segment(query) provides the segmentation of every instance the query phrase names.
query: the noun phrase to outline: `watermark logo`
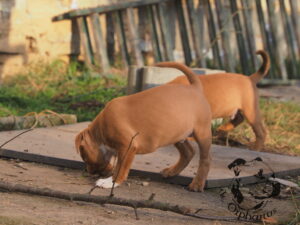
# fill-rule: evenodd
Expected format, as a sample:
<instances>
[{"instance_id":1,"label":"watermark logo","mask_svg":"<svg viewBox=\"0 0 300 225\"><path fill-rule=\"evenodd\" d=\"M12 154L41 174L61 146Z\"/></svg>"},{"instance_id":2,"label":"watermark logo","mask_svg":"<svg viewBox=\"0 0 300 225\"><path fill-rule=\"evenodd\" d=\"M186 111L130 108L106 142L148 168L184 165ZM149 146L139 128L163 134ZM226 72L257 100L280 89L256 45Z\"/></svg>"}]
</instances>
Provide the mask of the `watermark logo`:
<instances>
[{"instance_id":1,"label":"watermark logo","mask_svg":"<svg viewBox=\"0 0 300 225\"><path fill-rule=\"evenodd\" d=\"M241 219L249 221L260 221L269 217L271 217L278 211L271 205L272 198L278 196L280 193L280 183L276 182L270 180L269 177L275 178L275 174L271 167L259 157L249 161L247 161L241 158L238 158L228 165L228 169L230 169L235 174L229 187L221 190L220 195L221 199L227 203L227 209L232 213L238 217L238 219ZM259 168L253 176L254 177L246 177L249 179L255 179L256 184L245 187L243 184L243 179L246 179L239 176L243 170L252 169L256 166L256 169L259 164ZM264 174L265 169L271 173Z\"/></svg>"}]
</instances>

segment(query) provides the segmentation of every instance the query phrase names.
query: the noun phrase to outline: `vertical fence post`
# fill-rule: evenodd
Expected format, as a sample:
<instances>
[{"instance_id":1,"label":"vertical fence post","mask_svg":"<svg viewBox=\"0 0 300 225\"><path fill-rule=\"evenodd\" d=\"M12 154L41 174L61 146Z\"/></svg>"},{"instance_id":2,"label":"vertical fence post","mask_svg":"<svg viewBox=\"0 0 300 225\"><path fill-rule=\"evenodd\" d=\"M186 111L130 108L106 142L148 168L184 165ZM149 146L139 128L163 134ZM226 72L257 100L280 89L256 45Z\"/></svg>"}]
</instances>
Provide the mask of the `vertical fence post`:
<instances>
[{"instance_id":1,"label":"vertical fence post","mask_svg":"<svg viewBox=\"0 0 300 225\"><path fill-rule=\"evenodd\" d=\"M77 20L76 18L72 18L71 21L72 36L71 37L71 53L70 60L72 61L76 61L78 56L80 53L80 41L81 41L79 28L78 25Z\"/></svg>"},{"instance_id":2,"label":"vertical fence post","mask_svg":"<svg viewBox=\"0 0 300 225\"><path fill-rule=\"evenodd\" d=\"M114 22L113 13L110 12L105 14L106 24L106 44L107 48L106 50L108 58L110 64L113 65L115 60L115 26Z\"/></svg>"},{"instance_id":3,"label":"vertical fence post","mask_svg":"<svg viewBox=\"0 0 300 225\"><path fill-rule=\"evenodd\" d=\"M202 57L201 56L200 63L199 61L201 67L205 68L206 66L206 62L204 53L206 49L205 48L205 23L205 15L204 4L203 0L199 0L198 3L198 5L196 9L196 20L198 21L199 31L200 29L199 38L198 36L200 43L200 49Z\"/></svg>"},{"instance_id":4,"label":"vertical fence post","mask_svg":"<svg viewBox=\"0 0 300 225\"><path fill-rule=\"evenodd\" d=\"M147 6L147 13L149 17L150 21L150 29L152 44L153 48L154 56L156 62L162 61L162 57L161 52L159 40L156 23L153 10L153 8L150 4L150 6Z\"/></svg>"},{"instance_id":5,"label":"vertical fence post","mask_svg":"<svg viewBox=\"0 0 300 225\"><path fill-rule=\"evenodd\" d=\"M164 50L165 55L164 56L167 61L173 61L174 59L172 46L172 42L170 34L171 34L170 31L168 24L168 20L167 13L168 15L168 10L166 10L164 3L159 3L161 4L157 4L158 14L160 25L161 29L162 43Z\"/></svg>"},{"instance_id":6,"label":"vertical fence post","mask_svg":"<svg viewBox=\"0 0 300 225\"><path fill-rule=\"evenodd\" d=\"M270 32L271 31L267 30L267 24L265 20L264 13L262 7L261 0L256 0L256 3L257 11L261 33L262 39L263 37L263 42L265 49L267 49L268 52L270 56L271 62L270 75L267 77L272 78L278 77L277 76L276 71L275 66L276 68L276 62L274 58L275 53L274 50L274 49L271 43L273 42L271 35L270 37Z\"/></svg>"},{"instance_id":7,"label":"vertical fence post","mask_svg":"<svg viewBox=\"0 0 300 225\"><path fill-rule=\"evenodd\" d=\"M215 0L215 4L218 20L219 27L221 36L223 51L223 59L225 70L228 72L233 72L235 71L234 64L234 58L231 50L230 43L229 24L229 23L231 16L227 9L223 6L222 0Z\"/></svg>"},{"instance_id":8,"label":"vertical fence post","mask_svg":"<svg viewBox=\"0 0 300 225\"><path fill-rule=\"evenodd\" d=\"M300 15L299 16L298 9L298 0L290 0L291 16L292 23L295 36L296 42L297 40L298 54L298 58L300 58L300 37L299 24L298 19Z\"/></svg>"},{"instance_id":9,"label":"vertical fence post","mask_svg":"<svg viewBox=\"0 0 300 225\"><path fill-rule=\"evenodd\" d=\"M113 13L114 21L116 32L118 38L119 44L119 48L121 52L122 60L124 67L127 68L131 63L127 45L126 38L123 21L122 15L122 11L119 10Z\"/></svg>"},{"instance_id":10,"label":"vertical fence post","mask_svg":"<svg viewBox=\"0 0 300 225\"><path fill-rule=\"evenodd\" d=\"M129 42L131 46L133 58L134 58L134 63L138 66L143 66L144 64L143 59L139 45L139 35L136 28L134 18L134 13L133 8L127 8L124 12L126 16L128 27Z\"/></svg>"},{"instance_id":11,"label":"vertical fence post","mask_svg":"<svg viewBox=\"0 0 300 225\"><path fill-rule=\"evenodd\" d=\"M278 28L278 21L275 14L275 2L276 4L277 0L267 0L267 7L269 19L270 27L270 32L272 37L273 43L272 41L273 53L274 61L275 61L274 65L272 65L277 71L277 72L283 80L287 80L287 76L286 67L284 63L283 55L279 50L280 46L280 41L278 37L277 26Z\"/></svg>"},{"instance_id":12,"label":"vertical fence post","mask_svg":"<svg viewBox=\"0 0 300 225\"><path fill-rule=\"evenodd\" d=\"M86 15L82 17L78 17L77 20L80 33L81 42L84 49L85 62L87 65L88 66L92 66L93 63L94 65L94 59L92 46L90 36L87 21Z\"/></svg>"},{"instance_id":13,"label":"vertical fence post","mask_svg":"<svg viewBox=\"0 0 300 225\"><path fill-rule=\"evenodd\" d=\"M238 9L236 0L230 0L231 12L233 15L233 22L235 30L238 47L242 69L243 69L243 73L247 74L251 73L250 72L248 61L248 55L245 43L245 38L244 40L243 32L239 15L239 11Z\"/></svg>"},{"instance_id":14,"label":"vertical fence post","mask_svg":"<svg viewBox=\"0 0 300 225\"><path fill-rule=\"evenodd\" d=\"M182 3L182 0L175 0L175 4L177 15L179 25L181 40L184 53L185 61L186 65L190 65L192 61L191 50L189 43L188 32L185 19L184 14Z\"/></svg>"},{"instance_id":15,"label":"vertical fence post","mask_svg":"<svg viewBox=\"0 0 300 225\"><path fill-rule=\"evenodd\" d=\"M187 4L189 19L189 21L191 25L192 40L194 44L196 59L196 65L201 65L202 56L201 45L200 40L201 32L199 29L200 27L198 21L194 4L194 0L186 0Z\"/></svg>"},{"instance_id":16,"label":"vertical fence post","mask_svg":"<svg viewBox=\"0 0 300 225\"><path fill-rule=\"evenodd\" d=\"M99 19L99 15L96 13L95 13L90 16L90 17L93 30L94 39L95 43L95 61L96 66L98 63L103 72L107 72L109 68L109 65L106 50L106 46L103 37L101 26Z\"/></svg>"},{"instance_id":17,"label":"vertical fence post","mask_svg":"<svg viewBox=\"0 0 300 225\"><path fill-rule=\"evenodd\" d=\"M213 15L211 7L210 2L209 0L205 0L203 3L204 8L207 21L207 22L209 33L210 44L212 48L214 59L214 64L219 68L223 69L223 66L222 61L220 56L220 52L218 44L218 38L216 34L216 29L215 27Z\"/></svg>"},{"instance_id":18,"label":"vertical fence post","mask_svg":"<svg viewBox=\"0 0 300 225\"><path fill-rule=\"evenodd\" d=\"M253 19L251 11L252 11L253 4L253 0L244 0L242 1L241 1L243 9L242 8L245 27L245 28L247 43L251 59L251 63L252 63L251 67L254 68L251 70L256 71L258 68L258 62L256 54L256 48L255 37L252 23Z\"/></svg>"},{"instance_id":19,"label":"vertical fence post","mask_svg":"<svg viewBox=\"0 0 300 225\"><path fill-rule=\"evenodd\" d=\"M290 74L290 78L294 78L295 77L297 73L297 69L296 56L294 43L292 31L292 27L289 19L287 13L284 1L283 0L279 0L280 6L280 10L283 23L284 30L287 46L289 55L291 58L289 59L291 64L291 70L288 72L292 73Z\"/></svg>"}]
</instances>

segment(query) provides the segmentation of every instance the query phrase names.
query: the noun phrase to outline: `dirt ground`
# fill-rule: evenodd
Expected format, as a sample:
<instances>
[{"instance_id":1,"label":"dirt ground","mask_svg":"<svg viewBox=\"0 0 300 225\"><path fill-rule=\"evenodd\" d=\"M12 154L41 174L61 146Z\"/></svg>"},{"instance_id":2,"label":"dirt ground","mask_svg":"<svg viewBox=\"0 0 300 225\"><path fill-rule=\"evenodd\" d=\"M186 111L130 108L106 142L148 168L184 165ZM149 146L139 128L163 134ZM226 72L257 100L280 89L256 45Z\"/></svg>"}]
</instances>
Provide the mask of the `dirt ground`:
<instances>
[{"instance_id":1,"label":"dirt ground","mask_svg":"<svg viewBox=\"0 0 300 225\"><path fill-rule=\"evenodd\" d=\"M40 197L27 194L0 192L0 224L22 225L43 224L58 224L62 225L79 224L85 224L89 225L98 224L176 224L242 224L253 224L242 222L230 222L205 220L178 215L173 213L147 209L139 209L138 214L141 220L136 220L134 212L132 208L110 205L102 206L90 203L74 202L46 197ZM172 184L155 182L148 179L134 178L131 177L126 183L115 189L115 196L130 199L136 199L143 200L148 199L151 194L155 192L155 200L165 202L182 205L196 209L200 208L200 215L221 216L235 216L227 210L228 201L221 200L219 193L220 189L215 189L207 190L203 193L196 193L187 191L184 187ZM0 159L0 180L11 183L27 185L32 187L47 188L68 192L87 193L94 184L96 177L89 176L83 171L73 170L32 163L12 160ZM274 218L283 221L291 219L295 213L295 202L291 200L278 199L272 199L271 203L277 211ZM96 189L92 195L109 195L110 190L104 189Z\"/></svg>"}]
</instances>

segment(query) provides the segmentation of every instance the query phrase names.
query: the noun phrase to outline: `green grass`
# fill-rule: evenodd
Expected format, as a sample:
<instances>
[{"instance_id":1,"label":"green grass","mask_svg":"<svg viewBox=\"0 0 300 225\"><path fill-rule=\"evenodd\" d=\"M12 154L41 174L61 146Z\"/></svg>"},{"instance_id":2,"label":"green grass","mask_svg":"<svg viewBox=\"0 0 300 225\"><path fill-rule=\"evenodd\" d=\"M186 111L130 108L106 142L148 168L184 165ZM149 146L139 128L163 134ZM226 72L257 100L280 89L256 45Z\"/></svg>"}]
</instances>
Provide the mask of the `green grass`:
<instances>
[{"instance_id":1,"label":"green grass","mask_svg":"<svg viewBox=\"0 0 300 225\"><path fill-rule=\"evenodd\" d=\"M34 112L38 113L46 109L54 111L58 113L65 113L76 114L79 121L86 121L94 119L96 115L100 112L105 103L118 96L124 95L123 87L126 87L126 79L117 71L109 74L101 75L84 67L77 63L72 63L68 65L61 61L57 60L50 63L40 62L31 65L21 73L5 79L3 84L0 88L0 116L23 115L30 112ZM290 102L280 102L267 99L260 99L260 106L268 133L265 151L275 152L293 155L300 155L300 106ZM246 145L255 140L255 137L248 123L245 122L229 133L229 138Z\"/></svg>"},{"instance_id":2,"label":"green grass","mask_svg":"<svg viewBox=\"0 0 300 225\"><path fill-rule=\"evenodd\" d=\"M92 120L99 112L106 102L114 98L124 94L122 88L125 84L125 78L118 74L106 74L102 76L76 63L72 63L68 65L58 60L51 63L39 62L31 65L27 70L8 78L4 79L3 83L0 89L0 116L19 115L24 115L30 112L40 112L46 109L52 110L58 113L69 113L78 115L78 121ZM87 107L86 102L94 101L94 107Z\"/></svg>"}]
</instances>

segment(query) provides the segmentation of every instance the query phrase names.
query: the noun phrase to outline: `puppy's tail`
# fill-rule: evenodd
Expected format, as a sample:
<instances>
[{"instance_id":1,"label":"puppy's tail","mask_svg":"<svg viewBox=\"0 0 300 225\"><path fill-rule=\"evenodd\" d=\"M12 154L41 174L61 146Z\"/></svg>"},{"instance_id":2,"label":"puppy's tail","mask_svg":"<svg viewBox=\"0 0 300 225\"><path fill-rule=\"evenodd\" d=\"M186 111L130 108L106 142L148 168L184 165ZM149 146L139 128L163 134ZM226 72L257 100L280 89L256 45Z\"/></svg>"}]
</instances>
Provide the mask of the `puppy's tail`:
<instances>
[{"instance_id":1,"label":"puppy's tail","mask_svg":"<svg viewBox=\"0 0 300 225\"><path fill-rule=\"evenodd\" d=\"M200 80L201 79L198 79L196 74L188 67L183 64L175 62L161 62L154 65L155 66L160 67L164 67L175 68L181 71L186 75L188 80L189 80L190 84L202 89L202 84Z\"/></svg>"},{"instance_id":2,"label":"puppy's tail","mask_svg":"<svg viewBox=\"0 0 300 225\"><path fill-rule=\"evenodd\" d=\"M270 58L267 52L263 50L259 50L255 53L261 56L263 60L263 62L261 66L257 72L251 75L250 74L250 78L255 84L259 82L268 72L270 68Z\"/></svg>"}]
</instances>

